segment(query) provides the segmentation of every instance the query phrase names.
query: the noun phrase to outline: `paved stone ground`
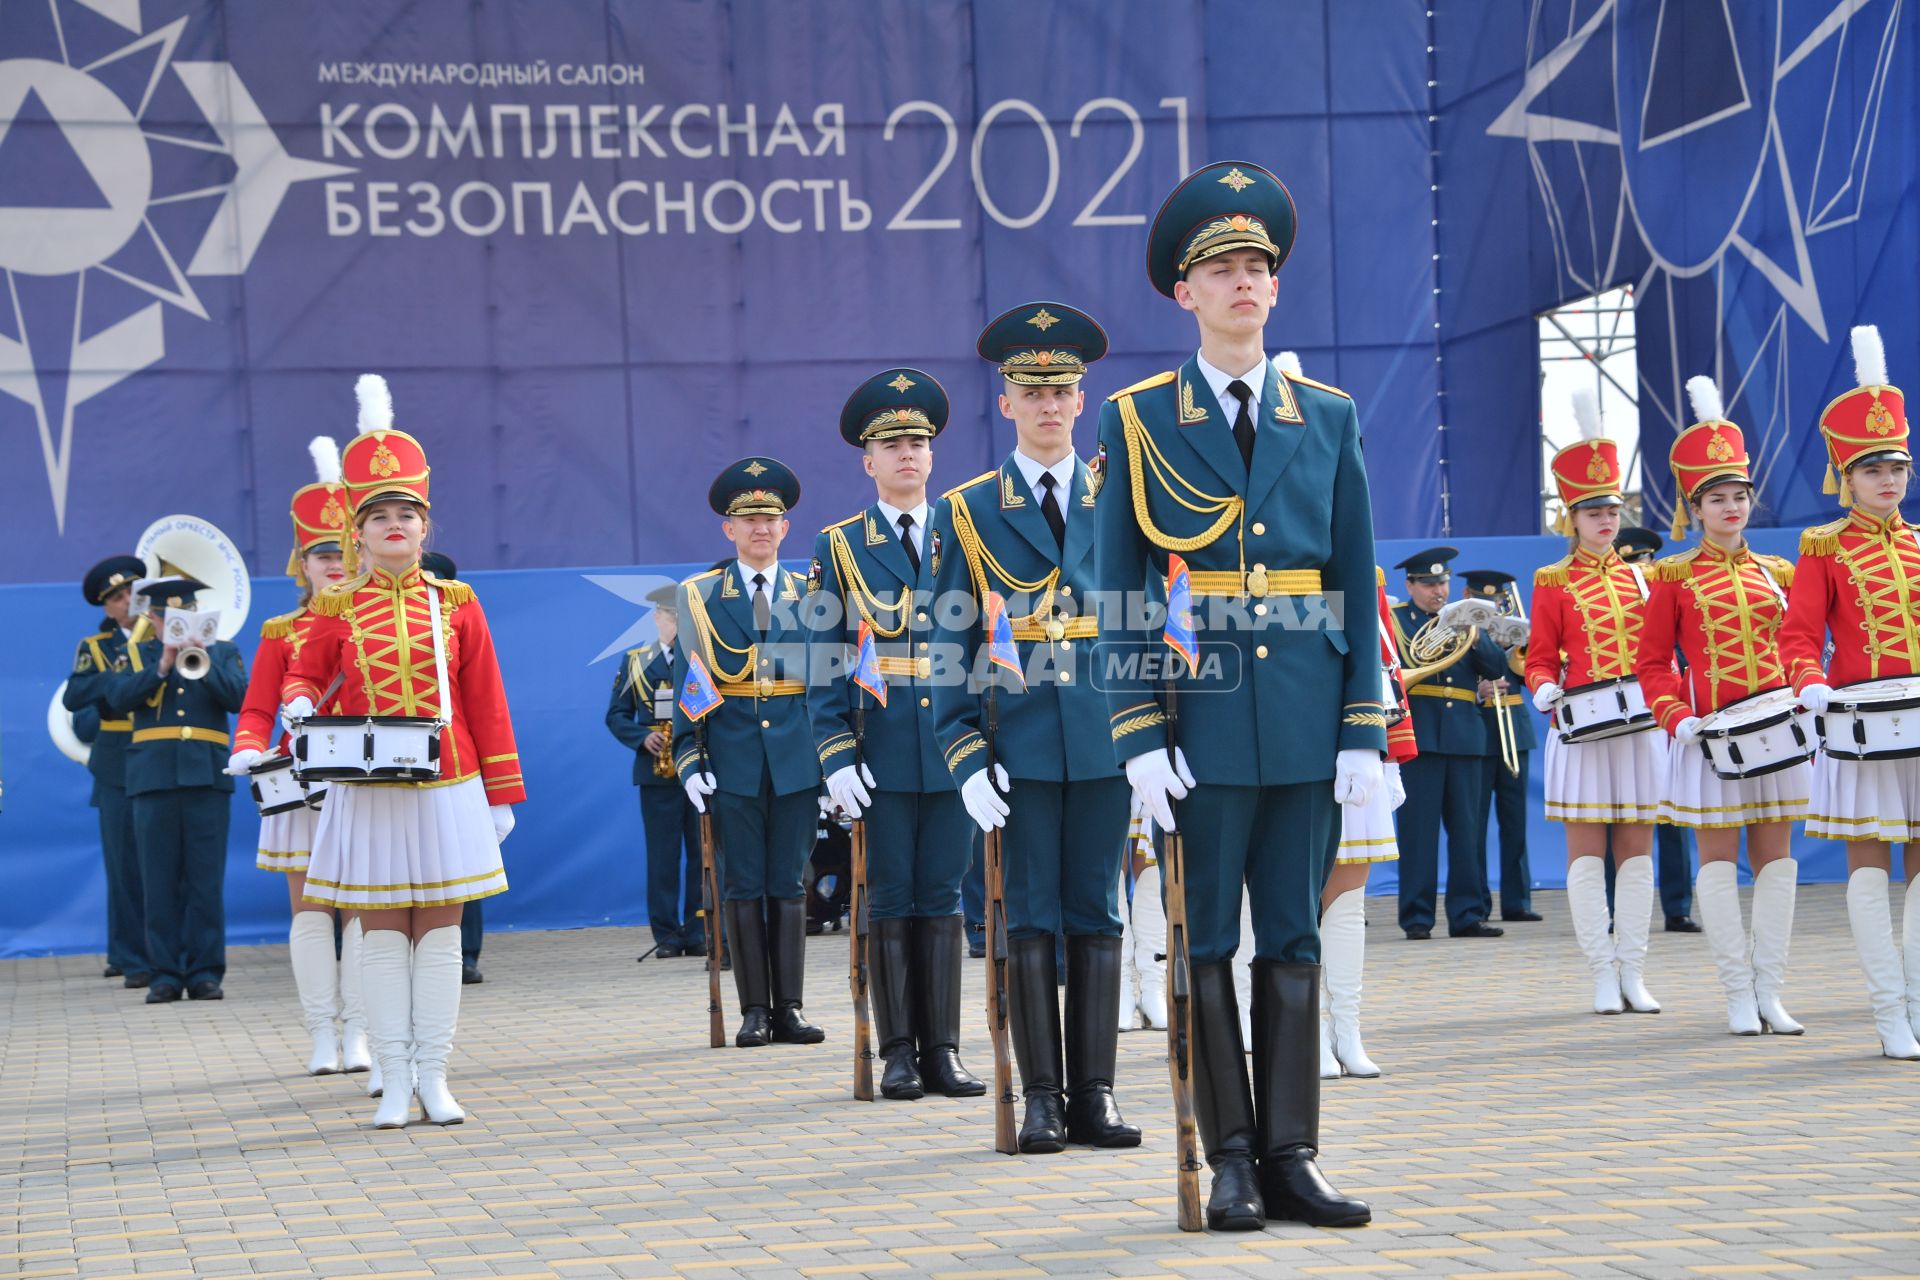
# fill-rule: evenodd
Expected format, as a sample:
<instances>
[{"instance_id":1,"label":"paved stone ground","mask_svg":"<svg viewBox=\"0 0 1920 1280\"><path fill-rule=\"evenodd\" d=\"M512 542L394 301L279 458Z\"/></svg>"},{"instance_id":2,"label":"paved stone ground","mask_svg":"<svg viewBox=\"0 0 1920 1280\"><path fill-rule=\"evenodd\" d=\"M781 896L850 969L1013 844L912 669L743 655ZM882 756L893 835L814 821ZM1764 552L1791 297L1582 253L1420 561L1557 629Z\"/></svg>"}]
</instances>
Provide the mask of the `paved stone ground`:
<instances>
[{"instance_id":1,"label":"paved stone ground","mask_svg":"<svg viewBox=\"0 0 1920 1280\"><path fill-rule=\"evenodd\" d=\"M965 1276L1501 1275L1506 1276L1920 1275L1920 1066L1879 1059L1836 885L1802 891L1788 1004L1810 1027L1803 1038L1729 1038L1704 940L1655 932L1650 984L1668 1010L1659 1016L1593 1017L1559 894L1538 895L1548 923L1515 927L1502 942L1401 941L1386 900L1372 901L1366 1036L1387 1077L1328 1084L1324 1113L1327 1169L1375 1205L1375 1226L1343 1233L1288 1226L1248 1235L1186 1235L1175 1228L1164 1038L1150 1032L1122 1036L1121 1100L1149 1134L1139 1151L1016 1158L994 1154L986 1100L858 1104L849 1099L844 934L810 944L811 1012L830 1032L821 1048L706 1049L703 975L697 960L632 962L646 942L632 929L492 936L484 986L467 988L453 1084L474 1118L459 1128L374 1132L354 1077L309 1078L283 948L235 950L224 1003L147 1008L86 957L0 963L0 1276L644 1277ZM971 1014L966 1053L979 1074L991 1067L982 1014ZM969 1009L981 1008L982 965L967 967Z\"/></svg>"}]
</instances>

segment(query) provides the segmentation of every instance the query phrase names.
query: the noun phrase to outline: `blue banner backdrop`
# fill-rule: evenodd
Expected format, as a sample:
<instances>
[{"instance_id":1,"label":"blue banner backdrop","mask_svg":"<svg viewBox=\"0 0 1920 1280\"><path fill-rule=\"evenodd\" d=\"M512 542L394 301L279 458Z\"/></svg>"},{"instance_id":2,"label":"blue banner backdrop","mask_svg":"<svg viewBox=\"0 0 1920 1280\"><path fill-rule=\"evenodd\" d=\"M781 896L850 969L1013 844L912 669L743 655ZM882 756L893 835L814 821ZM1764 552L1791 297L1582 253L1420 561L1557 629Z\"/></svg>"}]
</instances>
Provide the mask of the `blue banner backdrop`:
<instances>
[{"instance_id":1,"label":"blue banner backdrop","mask_svg":"<svg viewBox=\"0 0 1920 1280\"><path fill-rule=\"evenodd\" d=\"M645 922L644 855L631 756L603 726L617 655L653 636L645 592L705 564L571 571L499 571L471 575L494 629L530 793L504 850L511 890L488 903L488 928L548 928ZM57 754L45 732L45 711L91 618L69 586L0 587L0 615L11 620L0 651L0 759L5 765L5 810L0 815L0 956L101 949L104 929L104 881L86 771ZM226 882L229 937L235 942L276 941L284 936L288 909L282 876L253 867L258 823L249 800L236 794ZM1506 569L1530 584L1532 570L1565 552L1557 538L1463 540L1457 567ZM1531 775L1529 838L1535 884L1555 888L1564 884L1564 843L1557 827L1544 821L1539 787L1544 770L1536 759ZM1802 838L1795 841L1803 880L1844 880L1843 847ZM285 579L259 579L253 584L263 615L293 601ZM1396 893L1395 864L1381 863L1372 870L1370 893ZM1762 549L1791 554L1794 539L1784 532L1765 532L1754 539ZM1391 565L1424 544L1383 541L1379 557ZM1397 574L1390 573L1389 590L1405 594Z\"/></svg>"}]
</instances>

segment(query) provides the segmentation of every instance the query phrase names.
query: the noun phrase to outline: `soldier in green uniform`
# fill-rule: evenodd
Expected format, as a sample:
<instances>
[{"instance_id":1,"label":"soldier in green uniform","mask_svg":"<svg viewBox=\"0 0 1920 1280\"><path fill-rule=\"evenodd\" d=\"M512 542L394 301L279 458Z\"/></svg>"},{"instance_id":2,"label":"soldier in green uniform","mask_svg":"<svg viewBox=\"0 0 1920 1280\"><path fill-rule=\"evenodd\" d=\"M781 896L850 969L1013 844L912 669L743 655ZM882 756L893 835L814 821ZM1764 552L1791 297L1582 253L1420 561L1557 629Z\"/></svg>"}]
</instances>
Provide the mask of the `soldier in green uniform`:
<instances>
[{"instance_id":1,"label":"soldier in green uniform","mask_svg":"<svg viewBox=\"0 0 1920 1280\"><path fill-rule=\"evenodd\" d=\"M1138 1146L1141 1130L1123 1120L1113 1098L1122 937L1117 893L1129 819L1129 787L1107 740L1097 736L1108 709L1094 676L1096 618L1082 609L1093 586L1098 478L1073 451L1073 428L1084 406L1083 374L1108 348L1107 336L1089 316L1064 304L1035 302L1014 308L985 327L976 347L1002 374L999 412L1015 425L1016 446L1000 466L944 494L933 525L943 553L936 586L941 651L963 654L967 671L985 670L975 659L985 639L979 619L988 591L1004 598L1026 680L1024 686L998 688L994 770L986 770L984 698L980 681L943 680L933 693L937 736L969 814L983 831L1004 826L1010 1024L1027 1106L1018 1141L1022 1153L1058 1152L1069 1142L1106 1147ZM1056 934L1066 937L1065 1065L1056 965Z\"/></svg>"},{"instance_id":2,"label":"soldier in green uniform","mask_svg":"<svg viewBox=\"0 0 1920 1280\"><path fill-rule=\"evenodd\" d=\"M672 773L670 735L675 692L673 669L678 637L677 587L667 586L650 593L657 633L656 641L627 651L614 678L605 722L615 738L634 751L633 782L638 787L645 843L648 923L655 943L654 953L662 958L705 953L699 914L701 876L699 817Z\"/></svg>"},{"instance_id":3,"label":"soldier in green uniform","mask_svg":"<svg viewBox=\"0 0 1920 1280\"><path fill-rule=\"evenodd\" d=\"M1446 905L1450 937L1500 937L1504 931L1489 924L1481 801L1486 761L1488 727L1478 708L1478 681L1499 676L1508 669L1503 653L1482 635L1453 662L1418 681L1409 681L1407 689L1419 755L1401 766L1406 800L1399 813L1400 881L1399 923L1409 940L1430 939L1435 920L1441 826L1445 826L1448 847ZM1417 553L1395 566L1405 571L1410 600L1393 608L1395 638L1404 672L1421 666L1409 653L1409 640L1445 606L1451 583L1450 561L1459 553L1452 547L1432 547Z\"/></svg>"},{"instance_id":4,"label":"soldier in green uniform","mask_svg":"<svg viewBox=\"0 0 1920 1280\"><path fill-rule=\"evenodd\" d=\"M710 688L721 699L696 727L683 692L676 696L671 740L676 773L692 806L702 813L711 802L718 845L724 850L724 923L743 1020L734 1040L740 1047L821 1042L825 1033L802 1015L805 936L804 868L816 837L820 778L804 703L808 637L799 612L803 579L779 565L779 551L800 493L799 481L785 465L768 457L748 457L725 468L710 488L709 500L737 557L680 585L677 611L685 627L673 661L673 688L686 691L690 659L697 655Z\"/></svg>"},{"instance_id":5,"label":"soldier in green uniform","mask_svg":"<svg viewBox=\"0 0 1920 1280\"><path fill-rule=\"evenodd\" d=\"M233 779L225 771L229 755L231 716L241 709L248 682L239 649L223 639L206 648L208 665L203 679L189 679L176 667L181 650L152 637L128 648L128 668L109 677L104 692L112 714L132 717L125 789L130 799L143 888L146 956L152 975L146 1000L150 1005L178 1000L183 992L194 1000L221 999L225 966L224 871ZM145 583L141 588L155 636L159 637L167 608L190 608L203 583L172 576Z\"/></svg>"},{"instance_id":6,"label":"soldier in green uniform","mask_svg":"<svg viewBox=\"0 0 1920 1280\"><path fill-rule=\"evenodd\" d=\"M1278 269L1294 241L1295 207L1280 180L1257 164L1218 162L1189 175L1165 201L1148 236L1149 279L1197 320L1201 349L1181 366L1115 393L1101 410L1097 463L1105 476L1097 507L1097 575L1102 591L1123 593L1125 607L1101 612L1099 675L1109 694L1111 739L1135 794L1164 829L1177 825L1184 836L1196 1121L1214 1176L1205 1216L1215 1229L1257 1229L1269 1218L1345 1227L1370 1221L1368 1205L1338 1193L1319 1172L1319 898L1338 846L1338 804L1363 801L1381 781L1385 739L1369 495L1354 402L1342 391L1277 371L1265 354L1262 331L1278 296ZM1162 653L1160 625L1143 625L1142 595L1164 580L1173 554L1189 566L1198 668L1159 682L1140 659ZM1249 1087L1232 972L1244 885L1253 918L1253 1082ZM1167 687L1178 691L1177 750L1168 750Z\"/></svg>"},{"instance_id":7,"label":"soldier in green uniform","mask_svg":"<svg viewBox=\"0 0 1920 1280\"><path fill-rule=\"evenodd\" d=\"M1505 651L1506 670L1478 687L1486 738L1485 763L1477 812L1481 833L1479 864L1487 867L1487 844L1494 820L1499 826L1500 912L1503 922L1537 922L1543 918L1531 909L1531 873L1528 853L1526 799L1532 752L1538 747L1531 705L1524 694L1525 645ZM1470 570L1463 572L1467 596L1485 599L1503 608L1516 588L1514 575L1500 570ZM1515 771L1506 768L1502 745L1502 718L1511 729ZM1490 890L1482 893L1484 914L1492 915Z\"/></svg>"},{"instance_id":8,"label":"soldier in green uniform","mask_svg":"<svg viewBox=\"0 0 1920 1280\"><path fill-rule=\"evenodd\" d=\"M82 583L85 599L105 612L98 630L80 641L63 698L64 707L77 716L90 712L98 726L87 764L93 781L90 803L98 812L105 875L107 916L107 964L103 977L122 977L125 988L147 987L151 971L145 959L145 932L139 863L125 781L125 766L132 726L128 717L107 710L104 688L111 674L127 669L127 651L138 621L133 616L133 587L147 572L143 560L123 554L105 559L88 571Z\"/></svg>"},{"instance_id":9,"label":"soldier in green uniform","mask_svg":"<svg viewBox=\"0 0 1920 1280\"><path fill-rule=\"evenodd\" d=\"M884 1097L979 1096L985 1086L965 1068L958 1053L964 927L961 886L971 858L971 830L934 732L930 597L944 548L932 532L927 490L933 458L932 441L947 423L949 400L935 378L918 369L896 368L866 378L843 406L839 426L844 441L860 449L863 467L876 486L876 502L822 531L815 541L807 588L819 657L807 697L814 739L830 796L839 808L867 824L870 919L870 980ZM884 706L848 676L862 621L871 629L888 697ZM864 708L864 739L856 747L857 708Z\"/></svg>"}]
</instances>

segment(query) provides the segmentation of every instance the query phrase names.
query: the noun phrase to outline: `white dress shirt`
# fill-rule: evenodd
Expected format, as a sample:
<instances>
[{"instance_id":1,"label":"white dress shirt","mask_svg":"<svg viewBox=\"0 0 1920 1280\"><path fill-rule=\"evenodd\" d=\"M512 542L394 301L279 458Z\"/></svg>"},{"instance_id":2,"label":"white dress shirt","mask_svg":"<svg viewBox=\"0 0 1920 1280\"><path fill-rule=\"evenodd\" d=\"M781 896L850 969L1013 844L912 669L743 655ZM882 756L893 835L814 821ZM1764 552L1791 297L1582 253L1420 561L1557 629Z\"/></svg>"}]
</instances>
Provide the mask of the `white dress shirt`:
<instances>
[{"instance_id":1,"label":"white dress shirt","mask_svg":"<svg viewBox=\"0 0 1920 1280\"><path fill-rule=\"evenodd\" d=\"M915 508L907 510L894 507L877 499L876 504L888 523L888 531L897 540L900 534L899 520L903 514L911 516L913 520L909 533L916 555L924 558L926 524L930 516L930 504L923 502Z\"/></svg>"},{"instance_id":2,"label":"white dress shirt","mask_svg":"<svg viewBox=\"0 0 1920 1280\"><path fill-rule=\"evenodd\" d=\"M1199 370L1226 416L1226 426L1230 431L1238 414L1240 401L1228 391L1229 384L1236 380L1244 382L1253 393L1247 405L1257 430L1260 421L1261 397L1266 377L1267 360L1263 352L1258 361L1246 373L1234 374L1222 371L1209 363L1203 354L1196 354L1196 362Z\"/></svg>"}]
</instances>

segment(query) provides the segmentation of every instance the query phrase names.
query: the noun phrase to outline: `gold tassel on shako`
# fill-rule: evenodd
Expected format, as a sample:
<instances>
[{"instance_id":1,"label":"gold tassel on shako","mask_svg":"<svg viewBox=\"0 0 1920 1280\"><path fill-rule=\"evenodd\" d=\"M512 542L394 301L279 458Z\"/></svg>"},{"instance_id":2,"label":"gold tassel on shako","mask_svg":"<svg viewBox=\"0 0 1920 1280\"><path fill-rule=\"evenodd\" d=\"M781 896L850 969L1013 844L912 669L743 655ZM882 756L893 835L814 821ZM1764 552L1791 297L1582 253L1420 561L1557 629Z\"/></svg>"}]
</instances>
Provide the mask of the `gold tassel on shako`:
<instances>
[{"instance_id":1,"label":"gold tassel on shako","mask_svg":"<svg viewBox=\"0 0 1920 1280\"><path fill-rule=\"evenodd\" d=\"M1564 537L1571 537L1575 531L1571 515L1571 508L1562 505L1551 526L1551 530L1557 535Z\"/></svg>"},{"instance_id":2,"label":"gold tassel on shako","mask_svg":"<svg viewBox=\"0 0 1920 1280\"><path fill-rule=\"evenodd\" d=\"M1844 508L1853 506L1853 500L1850 485L1850 479L1846 473L1838 470L1830 458L1823 485L1823 492L1830 495L1837 495L1839 504Z\"/></svg>"},{"instance_id":3,"label":"gold tassel on shako","mask_svg":"<svg viewBox=\"0 0 1920 1280\"><path fill-rule=\"evenodd\" d=\"M1677 542L1683 539L1689 526L1688 498L1678 468L1674 468L1675 487L1674 514L1670 525L1669 540Z\"/></svg>"}]
</instances>

